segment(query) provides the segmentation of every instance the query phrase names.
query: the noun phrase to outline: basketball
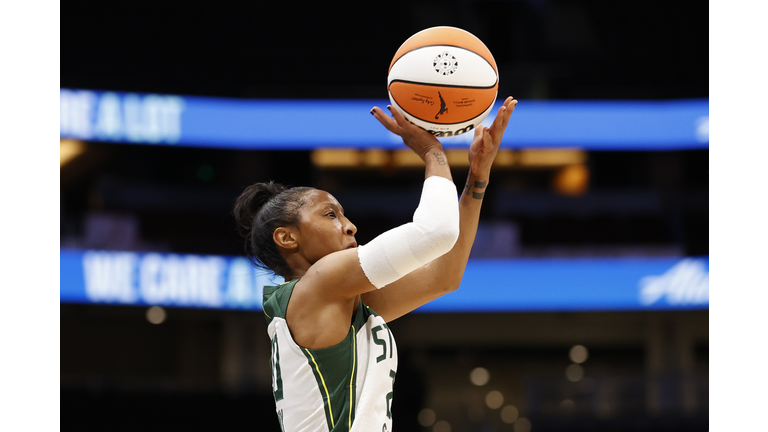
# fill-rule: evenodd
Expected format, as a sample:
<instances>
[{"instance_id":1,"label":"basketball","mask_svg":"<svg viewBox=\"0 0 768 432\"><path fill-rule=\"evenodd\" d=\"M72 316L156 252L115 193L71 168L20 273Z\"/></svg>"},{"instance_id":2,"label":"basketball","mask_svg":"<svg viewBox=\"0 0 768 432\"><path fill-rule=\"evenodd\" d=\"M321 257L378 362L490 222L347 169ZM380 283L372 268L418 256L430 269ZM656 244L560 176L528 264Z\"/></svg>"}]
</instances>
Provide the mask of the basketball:
<instances>
[{"instance_id":1,"label":"basketball","mask_svg":"<svg viewBox=\"0 0 768 432\"><path fill-rule=\"evenodd\" d=\"M391 62L388 73L388 90L390 101L408 120L425 129L437 137L448 137L460 135L475 128L491 111L497 95L499 82L497 65L490 51L480 39L466 31L455 27L441 26L426 29L414 34L401 45Z\"/></svg>"}]
</instances>

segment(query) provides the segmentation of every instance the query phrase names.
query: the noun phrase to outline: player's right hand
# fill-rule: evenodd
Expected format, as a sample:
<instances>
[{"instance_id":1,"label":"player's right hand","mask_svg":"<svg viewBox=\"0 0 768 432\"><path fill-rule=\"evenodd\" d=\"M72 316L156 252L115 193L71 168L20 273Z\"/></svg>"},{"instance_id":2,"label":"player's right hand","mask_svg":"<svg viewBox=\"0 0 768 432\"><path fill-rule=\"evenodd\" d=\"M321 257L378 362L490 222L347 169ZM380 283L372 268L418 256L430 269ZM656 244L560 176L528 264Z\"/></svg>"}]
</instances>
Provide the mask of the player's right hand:
<instances>
[{"instance_id":1,"label":"player's right hand","mask_svg":"<svg viewBox=\"0 0 768 432\"><path fill-rule=\"evenodd\" d=\"M394 107L390 105L386 107L392 112L392 117L388 116L380 107L375 107L370 111L380 123L391 132L401 137L406 145L418 155L423 161L428 153L435 151L443 151L442 145L436 137L424 129L410 122Z\"/></svg>"}]
</instances>

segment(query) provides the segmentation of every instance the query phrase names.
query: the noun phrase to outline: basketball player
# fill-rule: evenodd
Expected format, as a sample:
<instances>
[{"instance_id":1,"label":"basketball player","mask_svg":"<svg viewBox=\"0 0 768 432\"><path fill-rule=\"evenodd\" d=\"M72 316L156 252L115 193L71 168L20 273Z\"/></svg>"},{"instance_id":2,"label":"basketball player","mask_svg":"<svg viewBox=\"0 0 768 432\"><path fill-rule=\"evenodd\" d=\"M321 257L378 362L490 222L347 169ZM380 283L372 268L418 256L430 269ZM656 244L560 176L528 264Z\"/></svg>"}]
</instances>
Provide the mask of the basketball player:
<instances>
[{"instance_id":1,"label":"basketball player","mask_svg":"<svg viewBox=\"0 0 768 432\"><path fill-rule=\"evenodd\" d=\"M258 266L267 268L284 277L286 282L276 287L265 287L263 305L272 346L272 383L278 418L285 432L335 431L374 432L392 430L393 385L397 369L397 348L387 323L459 287L476 233L482 200L489 182L490 170L508 122L517 101L509 96L500 108L492 127L477 126L468 154L470 169L464 190L457 204L457 193L441 143L431 134L406 120L397 110L390 107L392 118L376 106L370 111L387 129L398 135L426 164L422 197L411 222L383 233L367 244L359 246L355 240L356 228L344 214L343 206L329 192L305 187L287 188L274 183L258 183L246 188L236 202L234 211L250 259Z\"/></svg>"}]
</instances>

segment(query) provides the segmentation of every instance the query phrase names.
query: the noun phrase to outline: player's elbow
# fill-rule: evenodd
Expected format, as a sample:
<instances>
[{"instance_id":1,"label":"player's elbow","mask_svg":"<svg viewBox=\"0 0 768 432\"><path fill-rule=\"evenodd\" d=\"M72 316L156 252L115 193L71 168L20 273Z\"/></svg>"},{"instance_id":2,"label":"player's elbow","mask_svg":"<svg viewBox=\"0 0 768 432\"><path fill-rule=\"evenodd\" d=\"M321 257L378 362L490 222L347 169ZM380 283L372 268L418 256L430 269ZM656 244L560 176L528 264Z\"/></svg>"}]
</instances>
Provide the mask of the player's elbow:
<instances>
[{"instance_id":1,"label":"player's elbow","mask_svg":"<svg viewBox=\"0 0 768 432\"><path fill-rule=\"evenodd\" d=\"M459 288L460 284L460 282L456 282L450 281L441 285L439 292L440 296L451 293L455 291Z\"/></svg>"},{"instance_id":2,"label":"player's elbow","mask_svg":"<svg viewBox=\"0 0 768 432\"><path fill-rule=\"evenodd\" d=\"M455 273L453 272L449 275L449 279L446 283L446 288L445 293L450 293L455 291L459 289L462 280L463 274L463 269L459 272Z\"/></svg>"},{"instance_id":3,"label":"player's elbow","mask_svg":"<svg viewBox=\"0 0 768 432\"><path fill-rule=\"evenodd\" d=\"M439 297L440 296L451 293L459 289L463 277L464 269L459 263L441 263L433 262L426 265L427 271L424 280L426 288L431 291Z\"/></svg>"}]
</instances>

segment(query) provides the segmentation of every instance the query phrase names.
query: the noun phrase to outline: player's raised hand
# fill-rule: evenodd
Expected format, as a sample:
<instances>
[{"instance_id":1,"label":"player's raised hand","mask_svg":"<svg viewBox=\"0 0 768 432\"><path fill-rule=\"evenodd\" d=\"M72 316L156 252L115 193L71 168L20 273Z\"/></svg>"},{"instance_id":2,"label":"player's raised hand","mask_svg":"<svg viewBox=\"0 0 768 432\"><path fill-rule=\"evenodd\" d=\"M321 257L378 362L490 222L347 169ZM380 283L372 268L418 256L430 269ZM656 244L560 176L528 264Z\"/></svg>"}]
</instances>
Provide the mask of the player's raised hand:
<instances>
[{"instance_id":1,"label":"player's raised hand","mask_svg":"<svg viewBox=\"0 0 768 432\"><path fill-rule=\"evenodd\" d=\"M388 106L393 117L388 116L380 107L375 107L370 111L380 123L391 132L396 134L402 138L405 144L424 160L426 154L432 151L437 150L442 151L442 145L437 138L424 129L410 122L393 106Z\"/></svg>"},{"instance_id":2,"label":"player's raised hand","mask_svg":"<svg viewBox=\"0 0 768 432\"><path fill-rule=\"evenodd\" d=\"M468 152L468 157L472 174L478 179L485 180L489 177L491 167L498 151L503 135L513 111L518 102L512 97L508 97L498 111L495 120L490 128L480 125L475 130L475 136Z\"/></svg>"}]
</instances>

